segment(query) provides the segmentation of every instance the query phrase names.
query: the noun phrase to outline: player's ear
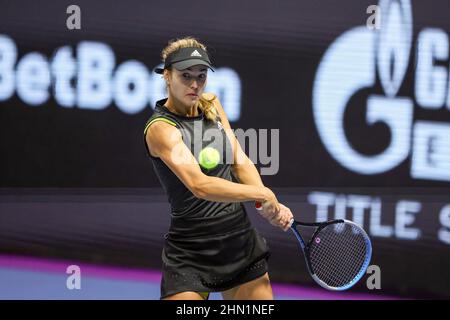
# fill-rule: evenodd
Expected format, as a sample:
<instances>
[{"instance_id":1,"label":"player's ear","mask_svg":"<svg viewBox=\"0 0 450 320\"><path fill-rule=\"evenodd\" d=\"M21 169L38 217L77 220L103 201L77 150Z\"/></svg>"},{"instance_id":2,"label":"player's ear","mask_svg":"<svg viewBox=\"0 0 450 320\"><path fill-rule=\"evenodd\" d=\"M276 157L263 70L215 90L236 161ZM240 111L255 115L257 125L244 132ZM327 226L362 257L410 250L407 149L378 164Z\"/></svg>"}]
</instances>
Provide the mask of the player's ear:
<instances>
[{"instance_id":1,"label":"player's ear","mask_svg":"<svg viewBox=\"0 0 450 320\"><path fill-rule=\"evenodd\" d=\"M169 84L171 80L171 71L167 69L165 69L163 75L163 77L167 85L169 85Z\"/></svg>"}]
</instances>

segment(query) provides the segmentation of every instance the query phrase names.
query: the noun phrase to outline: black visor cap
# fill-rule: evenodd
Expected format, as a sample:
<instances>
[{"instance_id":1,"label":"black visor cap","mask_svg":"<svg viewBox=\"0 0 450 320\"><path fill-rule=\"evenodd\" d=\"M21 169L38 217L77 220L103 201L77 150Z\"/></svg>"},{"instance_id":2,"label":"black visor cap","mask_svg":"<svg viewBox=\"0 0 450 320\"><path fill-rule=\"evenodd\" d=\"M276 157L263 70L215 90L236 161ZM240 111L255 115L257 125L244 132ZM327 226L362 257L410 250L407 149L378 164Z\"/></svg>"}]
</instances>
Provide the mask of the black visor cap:
<instances>
[{"instance_id":1,"label":"black visor cap","mask_svg":"<svg viewBox=\"0 0 450 320\"><path fill-rule=\"evenodd\" d=\"M187 48L182 48L179 50L174 52L167 57L165 63L164 68L155 68L154 71L159 74L162 74L164 70L172 66L178 70L183 70L195 65L203 65L208 67L214 72L213 68L208 55L203 49L195 47L189 47Z\"/></svg>"}]
</instances>

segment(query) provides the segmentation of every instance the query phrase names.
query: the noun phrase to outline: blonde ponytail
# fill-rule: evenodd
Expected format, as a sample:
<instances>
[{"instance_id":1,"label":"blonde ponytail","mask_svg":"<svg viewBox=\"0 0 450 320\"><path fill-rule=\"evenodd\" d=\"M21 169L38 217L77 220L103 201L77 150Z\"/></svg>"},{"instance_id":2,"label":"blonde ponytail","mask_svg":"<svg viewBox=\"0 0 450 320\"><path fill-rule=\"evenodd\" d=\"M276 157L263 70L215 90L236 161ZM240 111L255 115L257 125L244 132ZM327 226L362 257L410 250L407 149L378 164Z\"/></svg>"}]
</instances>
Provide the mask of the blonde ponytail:
<instances>
[{"instance_id":1,"label":"blonde ponytail","mask_svg":"<svg viewBox=\"0 0 450 320\"><path fill-rule=\"evenodd\" d=\"M198 106L202 111L207 119L212 121L215 122L217 121L219 117L216 109L214 103L214 101L217 97L214 95L212 95L212 98L208 99L204 97L199 98Z\"/></svg>"}]
</instances>

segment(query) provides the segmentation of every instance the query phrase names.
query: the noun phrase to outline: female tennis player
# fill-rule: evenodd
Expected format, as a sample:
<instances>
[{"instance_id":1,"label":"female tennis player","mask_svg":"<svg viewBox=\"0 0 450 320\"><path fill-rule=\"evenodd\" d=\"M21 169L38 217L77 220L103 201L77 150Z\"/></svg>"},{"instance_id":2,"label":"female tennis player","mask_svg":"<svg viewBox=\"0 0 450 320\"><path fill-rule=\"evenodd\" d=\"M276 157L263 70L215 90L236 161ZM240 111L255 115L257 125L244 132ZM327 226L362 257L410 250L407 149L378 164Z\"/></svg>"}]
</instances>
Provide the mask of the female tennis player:
<instances>
[{"instance_id":1,"label":"female tennis player","mask_svg":"<svg viewBox=\"0 0 450 320\"><path fill-rule=\"evenodd\" d=\"M267 264L269 252L265 239L252 227L242 202L255 201L263 203L262 216L276 226L288 231L292 213L288 208L278 202L273 192L264 185L255 166L245 154L231 129L229 122L221 104L214 94L204 92L209 68L214 71L205 46L192 37L169 41L162 53L164 67L155 69L157 73L162 74L168 88L168 98L158 101L154 113L146 124L144 132L145 145L156 173L167 194L171 207L171 222L169 231L166 235L162 256L163 262L163 275L161 283L161 299L186 299L193 300L208 299L210 292L221 292L224 299L273 299Z\"/></svg>"}]
</instances>

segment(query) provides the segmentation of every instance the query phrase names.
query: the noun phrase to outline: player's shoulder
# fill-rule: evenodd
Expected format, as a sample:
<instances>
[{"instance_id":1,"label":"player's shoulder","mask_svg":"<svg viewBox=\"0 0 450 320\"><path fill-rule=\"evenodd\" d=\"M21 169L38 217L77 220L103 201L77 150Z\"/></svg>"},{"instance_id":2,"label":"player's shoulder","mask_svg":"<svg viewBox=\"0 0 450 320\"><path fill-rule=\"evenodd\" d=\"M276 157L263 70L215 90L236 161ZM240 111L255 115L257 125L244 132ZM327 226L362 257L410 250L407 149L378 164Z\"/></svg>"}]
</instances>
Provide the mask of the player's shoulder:
<instances>
[{"instance_id":1,"label":"player's shoulder","mask_svg":"<svg viewBox=\"0 0 450 320\"><path fill-rule=\"evenodd\" d=\"M164 117L159 117L157 118L156 118L152 121L150 127L149 125L149 130L155 129L155 128L159 130L165 129L166 130L171 130L175 128L176 128L176 123L173 121Z\"/></svg>"},{"instance_id":2,"label":"player's shoulder","mask_svg":"<svg viewBox=\"0 0 450 320\"><path fill-rule=\"evenodd\" d=\"M154 121L148 129L146 133L145 138L146 142L152 156L157 157L161 157L161 152L167 152L172 150L173 146L177 144L182 139L180 131L176 127L171 124L164 121Z\"/></svg>"},{"instance_id":3,"label":"player's shoulder","mask_svg":"<svg viewBox=\"0 0 450 320\"><path fill-rule=\"evenodd\" d=\"M177 129L175 122L167 121L168 119L162 117L160 118L156 118L147 129L146 134L146 139L158 143L163 143L181 135Z\"/></svg>"}]
</instances>

